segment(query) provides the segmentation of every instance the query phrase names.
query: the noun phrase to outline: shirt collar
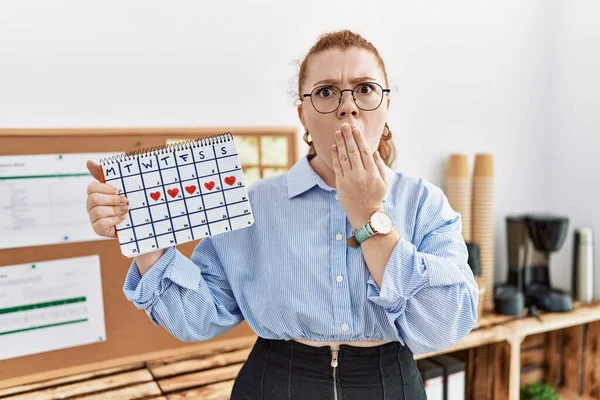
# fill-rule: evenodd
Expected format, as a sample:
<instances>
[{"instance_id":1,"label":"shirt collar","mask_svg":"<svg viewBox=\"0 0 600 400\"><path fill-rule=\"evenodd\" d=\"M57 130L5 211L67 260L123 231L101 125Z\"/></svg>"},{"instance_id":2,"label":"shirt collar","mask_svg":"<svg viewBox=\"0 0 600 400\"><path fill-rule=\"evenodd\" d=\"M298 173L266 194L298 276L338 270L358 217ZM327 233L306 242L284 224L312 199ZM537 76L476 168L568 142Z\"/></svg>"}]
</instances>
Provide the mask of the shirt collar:
<instances>
[{"instance_id":1,"label":"shirt collar","mask_svg":"<svg viewBox=\"0 0 600 400\"><path fill-rule=\"evenodd\" d=\"M318 184L320 180L321 185L318 185L327 190L334 190L327 185L313 169L308 160L308 156L303 156L290 170L287 175L288 198L290 199L307 191Z\"/></svg>"},{"instance_id":2,"label":"shirt collar","mask_svg":"<svg viewBox=\"0 0 600 400\"><path fill-rule=\"evenodd\" d=\"M288 172L287 177L288 198L290 199L303 193L316 186L318 186L327 191L334 191L335 189L326 184L318 174L314 170L310 164L307 156L303 156ZM385 170L388 182L388 187L387 192L383 200L385 202L389 195L397 173L385 165Z\"/></svg>"}]
</instances>

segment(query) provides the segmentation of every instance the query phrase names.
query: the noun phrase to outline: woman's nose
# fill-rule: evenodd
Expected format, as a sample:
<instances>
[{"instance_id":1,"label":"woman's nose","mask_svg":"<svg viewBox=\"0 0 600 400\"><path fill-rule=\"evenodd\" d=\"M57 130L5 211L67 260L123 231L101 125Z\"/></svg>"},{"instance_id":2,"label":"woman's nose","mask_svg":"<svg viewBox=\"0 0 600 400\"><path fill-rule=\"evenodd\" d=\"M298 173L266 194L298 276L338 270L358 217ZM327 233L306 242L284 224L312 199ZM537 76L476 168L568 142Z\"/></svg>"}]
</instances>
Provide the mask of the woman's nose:
<instances>
[{"instance_id":1,"label":"woman's nose","mask_svg":"<svg viewBox=\"0 0 600 400\"><path fill-rule=\"evenodd\" d=\"M359 110L355 103L352 92L348 91L349 92L341 92L341 103L338 109L338 117L344 117L348 114L353 115L351 116L357 117L359 113Z\"/></svg>"}]
</instances>

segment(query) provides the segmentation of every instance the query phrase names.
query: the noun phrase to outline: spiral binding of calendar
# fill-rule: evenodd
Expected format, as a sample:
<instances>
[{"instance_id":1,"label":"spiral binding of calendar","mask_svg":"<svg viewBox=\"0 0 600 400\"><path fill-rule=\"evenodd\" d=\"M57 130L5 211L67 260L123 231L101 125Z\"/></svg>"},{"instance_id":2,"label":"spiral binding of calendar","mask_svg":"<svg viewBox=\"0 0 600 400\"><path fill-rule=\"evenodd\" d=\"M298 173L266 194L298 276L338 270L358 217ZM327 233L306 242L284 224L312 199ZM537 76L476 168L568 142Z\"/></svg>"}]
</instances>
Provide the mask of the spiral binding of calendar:
<instances>
[{"instance_id":1,"label":"spiral binding of calendar","mask_svg":"<svg viewBox=\"0 0 600 400\"><path fill-rule=\"evenodd\" d=\"M104 166L120 162L132 160L139 158L165 154L183 150L203 147L232 141L234 136L229 132L203 137L198 139L175 143L168 145L151 147L133 151L128 153L124 153L100 160L100 165Z\"/></svg>"}]
</instances>

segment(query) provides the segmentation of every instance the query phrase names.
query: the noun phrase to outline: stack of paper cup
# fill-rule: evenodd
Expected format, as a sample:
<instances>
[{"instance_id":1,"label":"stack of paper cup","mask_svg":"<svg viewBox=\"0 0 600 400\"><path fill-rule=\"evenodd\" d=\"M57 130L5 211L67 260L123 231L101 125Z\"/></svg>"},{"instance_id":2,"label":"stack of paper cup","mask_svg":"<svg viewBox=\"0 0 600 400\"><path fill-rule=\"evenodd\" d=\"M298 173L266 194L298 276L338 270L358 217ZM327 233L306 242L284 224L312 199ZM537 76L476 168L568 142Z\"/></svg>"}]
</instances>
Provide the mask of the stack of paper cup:
<instances>
[{"instance_id":1,"label":"stack of paper cup","mask_svg":"<svg viewBox=\"0 0 600 400\"><path fill-rule=\"evenodd\" d=\"M483 306L485 310L492 310L494 306L493 298L494 272L494 177L493 156L489 154L476 154L474 163L472 201L472 241L480 246L482 280L486 289L483 300Z\"/></svg>"},{"instance_id":2,"label":"stack of paper cup","mask_svg":"<svg viewBox=\"0 0 600 400\"><path fill-rule=\"evenodd\" d=\"M463 154L452 154L449 158L447 166L446 177L446 193L450 206L461 215L462 223L462 234L465 242L470 242L472 238L471 235L471 215L472 211L471 200L471 176L469 172L468 161L467 156Z\"/></svg>"}]
</instances>

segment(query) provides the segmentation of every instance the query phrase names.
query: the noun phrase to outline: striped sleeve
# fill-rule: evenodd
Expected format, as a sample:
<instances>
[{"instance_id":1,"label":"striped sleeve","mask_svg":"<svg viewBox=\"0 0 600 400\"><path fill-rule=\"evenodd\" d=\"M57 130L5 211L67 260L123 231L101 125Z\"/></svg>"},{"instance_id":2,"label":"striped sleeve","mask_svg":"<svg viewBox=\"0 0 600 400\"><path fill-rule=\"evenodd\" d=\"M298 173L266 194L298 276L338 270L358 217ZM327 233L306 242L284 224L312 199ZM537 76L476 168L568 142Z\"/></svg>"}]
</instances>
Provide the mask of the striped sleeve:
<instances>
[{"instance_id":1,"label":"striped sleeve","mask_svg":"<svg viewBox=\"0 0 600 400\"><path fill-rule=\"evenodd\" d=\"M215 254L210 239L203 239L197 247L191 260L186 257L173 247L168 249L162 257L141 277L137 265L133 262L126 277L123 289L125 295L137 308L145 310L154 324L162 326L173 335L183 341L198 341L207 340L227 331L240 323L243 319L221 265L217 257L210 257Z\"/></svg>"},{"instance_id":2,"label":"striped sleeve","mask_svg":"<svg viewBox=\"0 0 600 400\"><path fill-rule=\"evenodd\" d=\"M416 355L445 348L459 341L472 329L477 319L478 290L472 273L467 264L467 249L461 234L461 220L459 215L450 208L444 195L436 192L434 198L425 200L420 212L433 216L427 219L421 216L422 226L417 230L427 227L426 232L421 233L423 238L417 247L402 237L396 244L385 268L381 288L376 283L371 275L368 281L367 298L384 308L389 322L395 326L400 341L408 346Z\"/></svg>"}]
</instances>

